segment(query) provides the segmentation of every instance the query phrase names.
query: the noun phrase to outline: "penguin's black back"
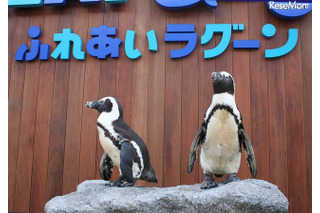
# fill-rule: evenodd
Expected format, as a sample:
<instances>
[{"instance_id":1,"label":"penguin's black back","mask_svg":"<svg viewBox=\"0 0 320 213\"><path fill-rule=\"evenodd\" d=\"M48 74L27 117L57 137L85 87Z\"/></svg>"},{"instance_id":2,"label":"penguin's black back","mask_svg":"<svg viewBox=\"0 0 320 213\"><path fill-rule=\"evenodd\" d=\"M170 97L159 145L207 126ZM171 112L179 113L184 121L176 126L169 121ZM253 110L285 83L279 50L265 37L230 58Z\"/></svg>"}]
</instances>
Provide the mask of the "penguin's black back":
<instances>
[{"instance_id":1,"label":"penguin's black back","mask_svg":"<svg viewBox=\"0 0 320 213\"><path fill-rule=\"evenodd\" d=\"M146 169L148 169L151 164L150 165L150 160L148 151L146 146L142 139L140 138L138 134L134 132L122 118L120 118L113 122L113 127L115 131L126 139L128 139L136 142L136 144L140 147L143 158L144 164Z\"/></svg>"}]
</instances>

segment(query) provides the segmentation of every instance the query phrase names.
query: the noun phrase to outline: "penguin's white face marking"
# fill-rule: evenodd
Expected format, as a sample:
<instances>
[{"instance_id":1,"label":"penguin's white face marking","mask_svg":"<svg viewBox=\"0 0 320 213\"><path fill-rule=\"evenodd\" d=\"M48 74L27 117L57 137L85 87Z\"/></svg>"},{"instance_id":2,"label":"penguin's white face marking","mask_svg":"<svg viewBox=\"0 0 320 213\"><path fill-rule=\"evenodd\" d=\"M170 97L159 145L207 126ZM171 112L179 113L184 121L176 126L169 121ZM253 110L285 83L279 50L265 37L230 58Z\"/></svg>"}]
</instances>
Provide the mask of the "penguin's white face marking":
<instances>
[{"instance_id":1,"label":"penguin's white face marking","mask_svg":"<svg viewBox=\"0 0 320 213\"><path fill-rule=\"evenodd\" d=\"M233 79L232 77L228 72L224 71L221 71L216 73L219 73L225 78L231 77ZM216 72L214 72L210 75L216 75L214 73Z\"/></svg>"},{"instance_id":2,"label":"penguin's white face marking","mask_svg":"<svg viewBox=\"0 0 320 213\"><path fill-rule=\"evenodd\" d=\"M108 119L111 120L117 120L120 116L122 112L122 108L118 103L114 97L106 97L104 98L103 98L98 101L87 102L86 106L90 108L93 108L97 110L101 113L105 113L108 115Z\"/></svg>"},{"instance_id":3,"label":"penguin's white face marking","mask_svg":"<svg viewBox=\"0 0 320 213\"><path fill-rule=\"evenodd\" d=\"M107 97L97 101L100 103L104 105L105 110L101 112L100 117L99 115L98 121L102 121L100 123L102 124L108 122L112 122L116 120L120 117L120 110L118 105L116 101L113 97Z\"/></svg>"}]
</instances>

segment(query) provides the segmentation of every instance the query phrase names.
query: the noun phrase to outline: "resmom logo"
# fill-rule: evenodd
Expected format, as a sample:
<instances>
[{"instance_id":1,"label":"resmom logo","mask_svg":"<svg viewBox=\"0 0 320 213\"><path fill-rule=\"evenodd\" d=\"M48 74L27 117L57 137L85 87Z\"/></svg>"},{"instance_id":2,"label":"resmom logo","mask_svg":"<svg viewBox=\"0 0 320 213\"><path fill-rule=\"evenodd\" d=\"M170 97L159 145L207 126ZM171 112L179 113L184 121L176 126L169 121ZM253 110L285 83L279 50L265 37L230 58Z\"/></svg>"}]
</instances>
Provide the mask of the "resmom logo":
<instances>
[{"instance_id":1,"label":"resmom logo","mask_svg":"<svg viewBox=\"0 0 320 213\"><path fill-rule=\"evenodd\" d=\"M275 15L282 18L288 19L292 19L300 17L306 14L311 11L312 7L312 3L307 1L292 1L282 2L272 1L268 1L267 4L269 10Z\"/></svg>"},{"instance_id":2,"label":"resmom logo","mask_svg":"<svg viewBox=\"0 0 320 213\"><path fill-rule=\"evenodd\" d=\"M311 6L307 3L297 3L296 1L292 2L290 1L287 3L270 1L269 3L268 1L269 7L269 9L282 9L286 10L291 9L303 10L311 8L309 7Z\"/></svg>"},{"instance_id":3,"label":"resmom logo","mask_svg":"<svg viewBox=\"0 0 320 213\"><path fill-rule=\"evenodd\" d=\"M312 7L311 0L307 0L287 1L287 2L276 0L272 1L266 0L245 0L248 2L263 2L267 3L268 9L275 15L282 18L289 19L294 19L306 14L311 11ZM216 9L218 5L217 0L155 0L160 6L166 9L183 9L192 7L201 3L202 2L206 4L209 8ZM246 1L244 0L219 0L219 2L224 1Z\"/></svg>"}]
</instances>

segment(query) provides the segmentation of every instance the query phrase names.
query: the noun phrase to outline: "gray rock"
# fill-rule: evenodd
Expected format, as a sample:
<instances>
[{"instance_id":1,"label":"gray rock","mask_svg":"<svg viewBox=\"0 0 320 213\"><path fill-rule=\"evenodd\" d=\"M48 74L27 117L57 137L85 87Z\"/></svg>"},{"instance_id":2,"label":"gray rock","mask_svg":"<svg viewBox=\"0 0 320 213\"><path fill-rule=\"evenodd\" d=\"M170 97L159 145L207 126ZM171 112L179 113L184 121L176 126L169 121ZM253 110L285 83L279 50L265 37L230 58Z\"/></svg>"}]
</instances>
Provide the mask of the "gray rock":
<instances>
[{"instance_id":1,"label":"gray rock","mask_svg":"<svg viewBox=\"0 0 320 213\"><path fill-rule=\"evenodd\" d=\"M179 212L234 212L238 213L243 212L247 213L251 212L255 213L288 212L288 200L280 191L277 186L262 180L247 179L241 181L225 184L219 183L218 187L207 190L200 190L200 184L190 185L182 185L174 187L159 188L155 187L141 187L137 186L122 188L105 186L106 181L100 180L89 180L79 184L76 191L63 196L58 196L52 199L45 205L45 213L53 213L57 212L62 213L88 212L92 213L113 212L121 213L136 212L152 212L161 213L168 212L172 213Z\"/></svg>"}]
</instances>

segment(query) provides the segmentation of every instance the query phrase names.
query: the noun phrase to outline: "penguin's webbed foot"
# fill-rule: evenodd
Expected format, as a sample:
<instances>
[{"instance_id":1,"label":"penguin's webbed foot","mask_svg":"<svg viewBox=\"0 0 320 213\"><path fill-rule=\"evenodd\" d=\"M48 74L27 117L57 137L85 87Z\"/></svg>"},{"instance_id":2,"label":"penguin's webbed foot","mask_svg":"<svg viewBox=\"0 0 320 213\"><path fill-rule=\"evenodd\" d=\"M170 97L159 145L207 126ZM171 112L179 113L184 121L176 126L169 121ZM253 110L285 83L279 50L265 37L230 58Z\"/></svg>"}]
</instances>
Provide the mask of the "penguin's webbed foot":
<instances>
[{"instance_id":1,"label":"penguin's webbed foot","mask_svg":"<svg viewBox=\"0 0 320 213\"><path fill-rule=\"evenodd\" d=\"M119 187L129 187L134 186L134 185L137 180L138 179L133 178L132 181L133 182L125 182Z\"/></svg>"},{"instance_id":2,"label":"penguin's webbed foot","mask_svg":"<svg viewBox=\"0 0 320 213\"><path fill-rule=\"evenodd\" d=\"M137 179L133 179L133 181L131 182L125 182L125 179L121 176L115 181L111 181L105 184L105 186L116 187L129 187L134 186L135 183Z\"/></svg>"},{"instance_id":3,"label":"penguin's webbed foot","mask_svg":"<svg viewBox=\"0 0 320 213\"><path fill-rule=\"evenodd\" d=\"M241 179L235 175L237 174L235 173L231 173L233 174L229 174L224 182L226 184L230 182L236 181L240 181Z\"/></svg>"},{"instance_id":4,"label":"penguin's webbed foot","mask_svg":"<svg viewBox=\"0 0 320 213\"><path fill-rule=\"evenodd\" d=\"M105 186L108 186L113 187L118 186L118 187L122 185L124 183L122 183L118 181L111 181L105 184Z\"/></svg>"},{"instance_id":5,"label":"penguin's webbed foot","mask_svg":"<svg viewBox=\"0 0 320 213\"><path fill-rule=\"evenodd\" d=\"M201 185L201 189L209 189L217 186L217 183L214 181L204 181Z\"/></svg>"},{"instance_id":6,"label":"penguin's webbed foot","mask_svg":"<svg viewBox=\"0 0 320 213\"><path fill-rule=\"evenodd\" d=\"M111 181L106 183L105 186L110 186L111 187L118 186L119 187L123 185L124 183L124 179L121 175L116 181Z\"/></svg>"},{"instance_id":7,"label":"penguin's webbed foot","mask_svg":"<svg viewBox=\"0 0 320 213\"><path fill-rule=\"evenodd\" d=\"M132 182L127 182L123 183L120 187L129 187L134 186L134 183Z\"/></svg>"},{"instance_id":8,"label":"penguin's webbed foot","mask_svg":"<svg viewBox=\"0 0 320 213\"><path fill-rule=\"evenodd\" d=\"M211 174L205 174L205 178L204 182L201 185L201 189L209 189L217 186L218 185L214 179L213 179Z\"/></svg>"}]
</instances>

